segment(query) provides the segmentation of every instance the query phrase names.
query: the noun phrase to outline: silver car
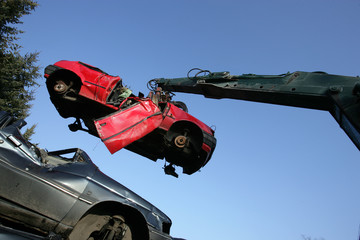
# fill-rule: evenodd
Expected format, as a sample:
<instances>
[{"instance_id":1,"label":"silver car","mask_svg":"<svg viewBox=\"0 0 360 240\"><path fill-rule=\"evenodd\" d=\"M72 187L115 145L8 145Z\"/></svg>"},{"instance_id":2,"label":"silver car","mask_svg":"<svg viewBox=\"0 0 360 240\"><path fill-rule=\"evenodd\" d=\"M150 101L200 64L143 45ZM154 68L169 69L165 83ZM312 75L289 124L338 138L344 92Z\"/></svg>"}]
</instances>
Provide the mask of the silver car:
<instances>
[{"instance_id":1,"label":"silver car","mask_svg":"<svg viewBox=\"0 0 360 240\"><path fill-rule=\"evenodd\" d=\"M26 141L18 130L27 123L23 120L14 121L6 112L0 111L0 225L42 236L47 239L76 239L99 240L105 239L140 240L151 239L158 240L173 239L170 235L171 220L162 212L154 206L130 190L101 172L84 151L77 148L48 152Z\"/></svg>"}]
</instances>

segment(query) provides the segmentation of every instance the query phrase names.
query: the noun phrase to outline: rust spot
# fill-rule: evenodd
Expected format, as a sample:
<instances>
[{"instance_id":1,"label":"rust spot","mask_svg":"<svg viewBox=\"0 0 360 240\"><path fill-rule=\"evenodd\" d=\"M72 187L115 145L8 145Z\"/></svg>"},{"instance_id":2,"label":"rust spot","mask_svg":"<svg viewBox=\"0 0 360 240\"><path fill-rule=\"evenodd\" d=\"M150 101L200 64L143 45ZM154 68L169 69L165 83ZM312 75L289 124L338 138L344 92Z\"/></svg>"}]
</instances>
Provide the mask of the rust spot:
<instances>
[{"instance_id":1,"label":"rust spot","mask_svg":"<svg viewBox=\"0 0 360 240\"><path fill-rule=\"evenodd\" d=\"M298 77L300 74L298 72L294 72L296 73L293 73L291 77L289 79L287 83L288 84Z\"/></svg>"},{"instance_id":2,"label":"rust spot","mask_svg":"<svg viewBox=\"0 0 360 240\"><path fill-rule=\"evenodd\" d=\"M174 141L175 145L180 148L184 148L186 144L187 138L184 136L180 135L176 137Z\"/></svg>"}]
</instances>

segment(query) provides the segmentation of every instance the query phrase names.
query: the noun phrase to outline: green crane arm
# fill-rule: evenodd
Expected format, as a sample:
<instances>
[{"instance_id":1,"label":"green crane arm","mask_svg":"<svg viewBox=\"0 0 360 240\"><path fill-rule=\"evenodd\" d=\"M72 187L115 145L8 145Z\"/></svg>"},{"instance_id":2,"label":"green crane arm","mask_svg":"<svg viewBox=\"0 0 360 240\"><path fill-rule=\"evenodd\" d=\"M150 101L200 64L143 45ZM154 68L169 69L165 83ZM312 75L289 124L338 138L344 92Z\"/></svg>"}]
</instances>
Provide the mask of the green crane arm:
<instances>
[{"instance_id":1,"label":"green crane arm","mask_svg":"<svg viewBox=\"0 0 360 240\"><path fill-rule=\"evenodd\" d=\"M329 111L360 151L360 77L354 77L328 74L323 72L302 72L300 71L278 75L258 75L252 74L232 75L228 72L213 72L197 69L200 71L191 78L188 72L188 77L182 78L160 78L154 79L149 82L167 91L201 94L208 98L213 98L218 99L225 98L236 99L267 103Z\"/></svg>"}]
</instances>

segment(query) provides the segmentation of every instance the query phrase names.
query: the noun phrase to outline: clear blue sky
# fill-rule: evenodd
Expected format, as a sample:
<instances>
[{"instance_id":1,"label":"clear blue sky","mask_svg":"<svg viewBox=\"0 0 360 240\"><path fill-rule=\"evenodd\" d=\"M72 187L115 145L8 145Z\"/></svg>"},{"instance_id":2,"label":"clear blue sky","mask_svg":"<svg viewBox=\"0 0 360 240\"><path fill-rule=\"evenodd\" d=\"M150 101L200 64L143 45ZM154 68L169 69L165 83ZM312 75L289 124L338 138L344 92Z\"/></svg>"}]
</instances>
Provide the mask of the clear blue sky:
<instances>
[{"instance_id":1,"label":"clear blue sky","mask_svg":"<svg viewBox=\"0 0 360 240\"><path fill-rule=\"evenodd\" d=\"M102 171L139 194L160 208L173 220L172 235L192 240L244 239L249 240L303 240L302 235L318 239L334 240L357 239L360 222L360 154L329 113L319 111L225 99L215 100L188 94L177 94L175 100L186 102L190 113L211 126L216 126L217 148L210 163L200 172L190 176L181 174L178 179L165 175L162 170L163 161L154 162L125 150L110 154L100 140L85 133L71 133L66 126L74 119L62 119L51 104L45 85L45 79L41 78L28 122L38 124L33 141L50 150L77 147L85 149ZM118 75L135 91L147 92L146 84L148 80L159 77L185 77L188 70L195 67L217 71L229 71L233 74L253 73L260 74L279 74L298 70L307 71L323 71L335 74L355 76L360 74L360 0L274 0L224 0L220 1L160 0L147 1L127 0L88 1L82 0L41 1L40 6L32 14L23 18L24 23L20 28L26 31L19 42L24 48L24 52L40 51L39 63L43 68L60 60L80 60L100 68L112 75Z\"/></svg>"}]
</instances>

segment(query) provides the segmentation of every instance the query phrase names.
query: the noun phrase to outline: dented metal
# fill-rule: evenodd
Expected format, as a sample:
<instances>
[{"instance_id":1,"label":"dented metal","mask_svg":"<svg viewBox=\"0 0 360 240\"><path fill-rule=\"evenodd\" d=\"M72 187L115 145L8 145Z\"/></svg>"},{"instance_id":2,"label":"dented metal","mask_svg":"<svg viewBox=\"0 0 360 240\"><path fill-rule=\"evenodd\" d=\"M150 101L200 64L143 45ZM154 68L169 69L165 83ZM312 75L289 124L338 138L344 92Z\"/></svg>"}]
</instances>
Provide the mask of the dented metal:
<instances>
[{"instance_id":1,"label":"dented metal","mask_svg":"<svg viewBox=\"0 0 360 240\"><path fill-rule=\"evenodd\" d=\"M186 105L181 102L173 101L170 93L158 88L151 89L148 97L144 97L141 93L137 96L124 86L120 77L112 76L93 66L78 61L59 61L53 65L49 65L45 70L46 83L52 102L61 116L65 118L72 117L76 119L74 123L69 125L71 131L83 130L101 139L112 154L124 148L155 161L159 159L165 159L171 166L176 165L183 168L183 173L192 174L207 164L211 157L216 145L216 141L213 130L208 126L188 113ZM182 144L182 140L186 134L186 141ZM169 169L174 169L169 167L164 173L169 173ZM81 124L81 119L84 123L85 127Z\"/></svg>"},{"instance_id":2,"label":"dented metal","mask_svg":"<svg viewBox=\"0 0 360 240\"><path fill-rule=\"evenodd\" d=\"M169 234L171 221L164 213L129 189L102 173L83 150L77 148L48 152L33 145L24 139L20 133L18 127L5 112L0 111L0 182L0 222L15 230L21 222L21 230L31 232L43 237L54 234L61 239L67 239L82 218L90 214L105 216L111 219L121 215L126 221L136 221L131 230L135 236L137 232L142 232L142 236L134 239L171 239ZM85 240L90 236L82 236ZM109 239L119 239L114 237Z\"/></svg>"}]
</instances>

